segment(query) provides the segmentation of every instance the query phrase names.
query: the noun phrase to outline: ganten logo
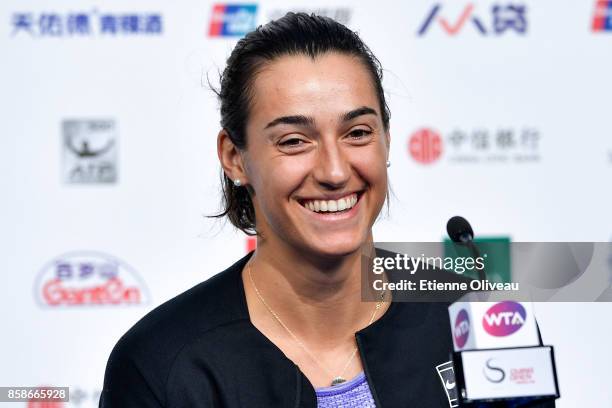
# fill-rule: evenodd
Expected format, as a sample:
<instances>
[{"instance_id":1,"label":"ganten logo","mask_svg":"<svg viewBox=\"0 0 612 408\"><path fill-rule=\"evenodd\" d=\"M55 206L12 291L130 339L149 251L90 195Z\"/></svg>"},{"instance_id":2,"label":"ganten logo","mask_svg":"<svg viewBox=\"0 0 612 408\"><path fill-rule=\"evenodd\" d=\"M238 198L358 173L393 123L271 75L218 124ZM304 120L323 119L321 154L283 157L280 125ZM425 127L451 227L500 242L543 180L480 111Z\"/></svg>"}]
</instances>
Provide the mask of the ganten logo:
<instances>
[{"instance_id":1,"label":"ganten logo","mask_svg":"<svg viewBox=\"0 0 612 408\"><path fill-rule=\"evenodd\" d=\"M442 4L436 3L426 16L418 31L418 36L423 36L429 31L431 26L435 24L439 24L442 30L452 37L461 32L466 25L470 25L475 31L481 35L487 35L491 34L500 35L509 30L513 30L520 34L525 34L527 30L526 8L524 4L495 5L491 6L492 21L491 25L486 24L481 16L477 15L475 11L475 7L473 3L468 3L454 20L450 20L442 16Z\"/></svg>"},{"instance_id":2,"label":"ganten logo","mask_svg":"<svg viewBox=\"0 0 612 408\"><path fill-rule=\"evenodd\" d=\"M513 301L505 301L496 304L489 308L483 317L482 323L486 332L493 336L500 337L511 335L519 330L524 325L526 318L526 310L521 304Z\"/></svg>"},{"instance_id":3,"label":"ganten logo","mask_svg":"<svg viewBox=\"0 0 612 408\"><path fill-rule=\"evenodd\" d=\"M149 297L147 289L135 270L124 262L106 254L90 251L79 251L62 255L48 262L42 269L35 283L35 298L41 306L54 308L67 307L141 305L149 302Z\"/></svg>"}]
</instances>

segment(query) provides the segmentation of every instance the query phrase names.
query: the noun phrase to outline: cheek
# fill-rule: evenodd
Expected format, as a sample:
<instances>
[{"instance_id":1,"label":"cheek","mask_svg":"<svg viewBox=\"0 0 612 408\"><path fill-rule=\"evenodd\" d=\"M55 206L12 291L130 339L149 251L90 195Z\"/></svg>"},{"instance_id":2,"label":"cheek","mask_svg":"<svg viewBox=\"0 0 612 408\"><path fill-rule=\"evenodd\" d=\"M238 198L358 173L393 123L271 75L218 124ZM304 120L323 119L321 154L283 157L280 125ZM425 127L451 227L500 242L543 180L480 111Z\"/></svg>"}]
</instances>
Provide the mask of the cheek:
<instances>
[{"instance_id":1,"label":"cheek","mask_svg":"<svg viewBox=\"0 0 612 408\"><path fill-rule=\"evenodd\" d=\"M257 181L255 186L256 192L261 191L260 198L268 202L266 206L273 206L287 201L289 196L302 184L308 173L310 162L306 159L295 156L290 157L284 157L272 158L266 161L264 165L257 169L256 174Z\"/></svg>"},{"instance_id":2,"label":"cheek","mask_svg":"<svg viewBox=\"0 0 612 408\"><path fill-rule=\"evenodd\" d=\"M354 167L361 177L367 182L377 189L386 189L387 176L386 159L386 152L381 148L377 146L368 146L369 150L367 152L359 149L353 154L352 161Z\"/></svg>"}]
</instances>

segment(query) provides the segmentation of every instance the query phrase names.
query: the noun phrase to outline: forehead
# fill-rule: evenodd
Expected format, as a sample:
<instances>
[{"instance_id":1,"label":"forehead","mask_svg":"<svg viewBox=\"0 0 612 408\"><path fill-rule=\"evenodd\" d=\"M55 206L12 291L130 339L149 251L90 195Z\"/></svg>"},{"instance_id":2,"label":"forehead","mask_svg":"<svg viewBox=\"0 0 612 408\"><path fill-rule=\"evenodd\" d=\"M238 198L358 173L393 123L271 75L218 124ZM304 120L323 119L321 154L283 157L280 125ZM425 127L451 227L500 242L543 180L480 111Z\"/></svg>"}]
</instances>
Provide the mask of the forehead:
<instances>
[{"instance_id":1,"label":"forehead","mask_svg":"<svg viewBox=\"0 0 612 408\"><path fill-rule=\"evenodd\" d=\"M371 76L361 61L357 57L334 53L326 53L314 59L304 55L284 56L267 64L257 76L253 85L253 96L250 115L251 121L255 123L267 120L272 116L303 114L323 119L327 114L336 118L338 113L349 111L357 107L367 105L379 111L378 100Z\"/></svg>"}]
</instances>

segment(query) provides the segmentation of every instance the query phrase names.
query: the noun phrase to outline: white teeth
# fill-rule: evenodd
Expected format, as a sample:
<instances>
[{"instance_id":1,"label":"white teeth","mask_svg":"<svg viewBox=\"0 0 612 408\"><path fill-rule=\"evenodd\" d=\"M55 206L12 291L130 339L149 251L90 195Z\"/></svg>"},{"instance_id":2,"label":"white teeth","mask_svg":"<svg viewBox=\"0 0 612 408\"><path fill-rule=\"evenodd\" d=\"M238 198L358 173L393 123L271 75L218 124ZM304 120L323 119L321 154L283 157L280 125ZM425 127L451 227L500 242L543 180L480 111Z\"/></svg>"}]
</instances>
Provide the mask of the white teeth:
<instances>
[{"instance_id":1,"label":"white teeth","mask_svg":"<svg viewBox=\"0 0 612 408\"><path fill-rule=\"evenodd\" d=\"M303 206L314 212L332 212L343 211L351 208L358 202L357 194L351 194L350 196L342 198L338 200L310 200L305 202Z\"/></svg>"}]
</instances>

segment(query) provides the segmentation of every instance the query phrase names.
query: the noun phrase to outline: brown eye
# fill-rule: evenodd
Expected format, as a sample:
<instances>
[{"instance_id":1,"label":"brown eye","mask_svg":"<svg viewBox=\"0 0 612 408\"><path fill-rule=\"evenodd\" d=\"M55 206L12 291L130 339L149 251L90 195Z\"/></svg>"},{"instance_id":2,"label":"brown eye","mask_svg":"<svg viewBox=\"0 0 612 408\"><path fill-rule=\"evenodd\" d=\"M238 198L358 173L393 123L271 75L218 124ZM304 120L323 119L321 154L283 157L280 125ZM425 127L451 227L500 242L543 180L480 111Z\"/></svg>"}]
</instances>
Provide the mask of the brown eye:
<instances>
[{"instance_id":1,"label":"brown eye","mask_svg":"<svg viewBox=\"0 0 612 408\"><path fill-rule=\"evenodd\" d=\"M371 131L364 129L356 129L349 133L349 135L352 139L359 140L367 138L368 136L372 134L372 131Z\"/></svg>"},{"instance_id":2,"label":"brown eye","mask_svg":"<svg viewBox=\"0 0 612 408\"><path fill-rule=\"evenodd\" d=\"M297 138L291 138L279 143L280 146L287 147L296 147L300 146L305 142L301 139Z\"/></svg>"}]
</instances>

